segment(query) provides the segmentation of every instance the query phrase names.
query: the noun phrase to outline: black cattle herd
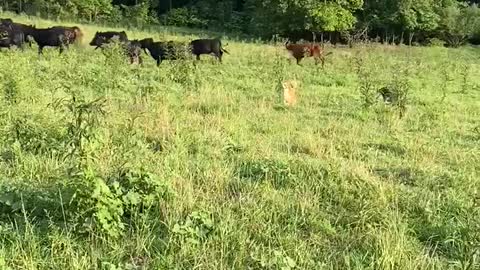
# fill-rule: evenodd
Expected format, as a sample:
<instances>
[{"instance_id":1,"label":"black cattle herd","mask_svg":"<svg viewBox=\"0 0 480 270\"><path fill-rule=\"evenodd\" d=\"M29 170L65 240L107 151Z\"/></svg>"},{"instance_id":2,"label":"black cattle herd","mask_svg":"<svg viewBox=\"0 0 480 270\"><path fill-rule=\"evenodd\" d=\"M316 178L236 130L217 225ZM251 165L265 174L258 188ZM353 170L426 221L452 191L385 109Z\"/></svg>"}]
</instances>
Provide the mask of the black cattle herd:
<instances>
[{"instance_id":1,"label":"black cattle herd","mask_svg":"<svg viewBox=\"0 0 480 270\"><path fill-rule=\"evenodd\" d=\"M221 63L223 52L228 53L222 46L220 39L200 39L194 40L189 43L185 43L173 41L163 42L156 42L151 38L147 38L140 40L129 40L125 31L118 32L111 31L107 32L97 32L89 45L95 46L95 49L102 48L109 44L115 43L119 43L121 48L128 57L131 63L137 62L142 63L141 51L148 52L159 66L163 60L175 60L185 56L185 52L193 53L199 61L201 54L213 54ZM0 48L6 48L17 47L24 51L24 45L28 43L31 48L33 42L37 43L39 54L43 54L43 47L58 47L60 54L71 45L82 40L83 34L80 28L75 26L71 27L60 26L56 26L48 28L37 28L33 25L27 25L14 22L10 19L0 19Z\"/></svg>"}]
</instances>

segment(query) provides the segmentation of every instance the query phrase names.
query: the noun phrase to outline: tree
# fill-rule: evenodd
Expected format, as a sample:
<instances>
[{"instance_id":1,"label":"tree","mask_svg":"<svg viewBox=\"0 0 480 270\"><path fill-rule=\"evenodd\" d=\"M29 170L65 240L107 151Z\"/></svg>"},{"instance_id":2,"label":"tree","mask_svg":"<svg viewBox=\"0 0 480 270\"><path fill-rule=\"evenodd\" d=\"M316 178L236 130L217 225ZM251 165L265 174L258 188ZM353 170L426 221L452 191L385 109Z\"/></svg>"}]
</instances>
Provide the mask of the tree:
<instances>
[{"instance_id":1,"label":"tree","mask_svg":"<svg viewBox=\"0 0 480 270\"><path fill-rule=\"evenodd\" d=\"M363 24L368 26L370 30L370 35L375 38L380 37L382 41L387 41L388 43L389 36L396 32L401 28L399 20L398 4L398 0L365 0L363 8L358 15L359 19Z\"/></svg>"},{"instance_id":2,"label":"tree","mask_svg":"<svg viewBox=\"0 0 480 270\"><path fill-rule=\"evenodd\" d=\"M355 24L356 20L353 12L361 8L363 4L363 0L326 0L322 1L314 0L247 0L245 7L250 11L249 15L252 19L252 28L264 36L268 36L290 30L310 30L315 32L320 31L341 31L353 28Z\"/></svg>"},{"instance_id":3,"label":"tree","mask_svg":"<svg viewBox=\"0 0 480 270\"><path fill-rule=\"evenodd\" d=\"M111 12L112 6L110 0L74 0L69 2L78 10L80 17L88 18L91 22L98 19L99 15L107 15Z\"/></svg>"},{"instance_id":4,"label":"tree","mask_svg":"<svg viewBox=\"0 0 480 270\"><path fill-rule=\"evenodd\" d=\"M458 3L458 2L451 5L442 7L439 9L440 19L440 33L449 46L457 47L465 43L468 38L475 34L475 33L480 26L480 10L476 4L468 5L464 3Z\"/></svg>"},{"instance_id":5,"label":"tree","mask_svg":"<svg viewBox=\"0 0 480 270\"><path fill-rule=\"evenodd\" d=\"M402 28L402 38L404 31L408 32L409 36L409 44L411 45L415 33L422 32L429 32L435 30L438 26L439 20L440 20L439 16L435 11L435 0L398 0L398 5L399 23Z\"/></svg>"}]
</instances>

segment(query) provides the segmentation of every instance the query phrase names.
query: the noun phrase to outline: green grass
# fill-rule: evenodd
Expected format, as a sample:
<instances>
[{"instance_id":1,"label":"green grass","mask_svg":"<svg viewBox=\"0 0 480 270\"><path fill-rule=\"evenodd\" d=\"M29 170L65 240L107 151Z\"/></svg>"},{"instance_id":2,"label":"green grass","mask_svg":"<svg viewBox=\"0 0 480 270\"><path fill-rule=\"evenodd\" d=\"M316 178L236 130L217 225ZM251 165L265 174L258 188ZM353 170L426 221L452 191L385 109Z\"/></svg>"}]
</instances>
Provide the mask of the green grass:
<instances>
[{"instance_id":1,"label":"green grass","mask_svg":"<svg viewBox=\"0 0 480 270\"><path fill-rule=\"evenodd\" d=\"M315 66L312 59L306 59L301 67L290 62L282 45L265 45L228 41L229 54L220 65L207 55L195 66L192 59L181 62L165 62L158 68L148 55L143 66L130 65L118 54L91 49L86 45L99 27L83 26L86 35L83 46L72 48L61 56L52 48L39 58L34 47L23 52L3 50L0 54L0 247L0 269L478 269L480 265L480 78L480 50L471 48L454 49L380 46L359 46L352 49L332 48L324 70ZM405 115L401 118L398 109L378 101L366 107L359 87L367 83L377 89L392 82L409 86ZM278 93L278 81L294 78L301 83L297 106L285 109ZM160 28L155 32L126 31L130 37L189 40L196 36L180 35ZM14 17L18 20L44 26L59 24L32 18ZM132 206L137 195L147 206ZM88 104L101 97L103 102Z\"/></svg>"}]
</instances>

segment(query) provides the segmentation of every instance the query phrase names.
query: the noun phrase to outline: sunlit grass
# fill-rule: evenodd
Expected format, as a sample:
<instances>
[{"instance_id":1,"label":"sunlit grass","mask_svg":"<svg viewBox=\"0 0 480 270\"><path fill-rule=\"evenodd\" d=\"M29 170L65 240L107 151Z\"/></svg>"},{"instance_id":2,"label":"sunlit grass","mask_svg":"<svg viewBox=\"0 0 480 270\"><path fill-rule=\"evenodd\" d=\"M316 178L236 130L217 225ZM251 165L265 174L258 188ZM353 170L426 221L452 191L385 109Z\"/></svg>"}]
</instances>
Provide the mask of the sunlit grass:
<instances>
[{"instance_id":1,"label":"sunlit grass","mask_svg":"<svg viewBox=\"0 0 480 270\"><path fill-rule=\"evenodd\" d=\"M35 48L24 52L3 50L0 54L0 139L0 194L9 194L6 188L15 188L28 199L14 201L18 209L12 214L5 198L0 198L0 269L272 269L475 269L479 267L480 213L478 204L480 188L480 52L476 49L414 48L373 45L356 47L352 49L326 47L331 52L324 70L316 66L312 59L305 59L302 67L290 62L282 45L264 45L227 40L230 55L225 55L223 65L203 55L200 63L166 61L157 68L155 61L145 54L144 66L130 65L119 55L106 55L86 45L97 30L114 29L86 25L81 27L85 34L84 43L60 56L55 49L47 49L44 56L39 57ZM121 237L113 239L99 232L78 233L72 220L50 218L61 215L62 187L70 181L71 160L65 157L71 115L62 103L73 97L91 101L103 96L105 113L93 130L94 139L83 142L89 165L98 175L109 176L120 167L143 168L171 187L174 196L146 215L131 217ZM378 89L393 81L395 74L408 81L409 89L406 111L401 118L398 109L378 100L367 108L359 88L363 79ZM286 109L278 93L278 81L294 79L300 82L297 105ZM156 32L126 31L130 38L153 37L157 40L190 40L199 36L181 35L159 28ZM48 26L61 23L21 17L17 20ZM205 233L197 236L189 235L188 227ZM365 71L358 78L358 59ZM469 70L465 87L465 64Z\"/></svg>"}]
</instances>

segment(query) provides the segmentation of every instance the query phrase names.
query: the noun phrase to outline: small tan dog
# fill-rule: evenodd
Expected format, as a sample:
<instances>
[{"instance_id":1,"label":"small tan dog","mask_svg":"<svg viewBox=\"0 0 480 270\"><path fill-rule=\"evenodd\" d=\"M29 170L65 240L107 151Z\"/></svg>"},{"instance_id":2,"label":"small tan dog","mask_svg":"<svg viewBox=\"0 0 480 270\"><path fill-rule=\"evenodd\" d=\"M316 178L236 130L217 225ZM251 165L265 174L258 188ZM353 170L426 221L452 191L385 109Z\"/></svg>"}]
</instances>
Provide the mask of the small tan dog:
<instances>
[{"instance_id":1,"label":"small tan dog","mask_svg":"<svg viewBox=\"0 0 480 270\"><path fill-rule=\"evenodd\" d=\"M289 80L281 82L281 86L283 89L283 101L285 106L295 106L297 102L297 91L299 84L297 81L293 80Z\"/></svg>"}]
</instances>

